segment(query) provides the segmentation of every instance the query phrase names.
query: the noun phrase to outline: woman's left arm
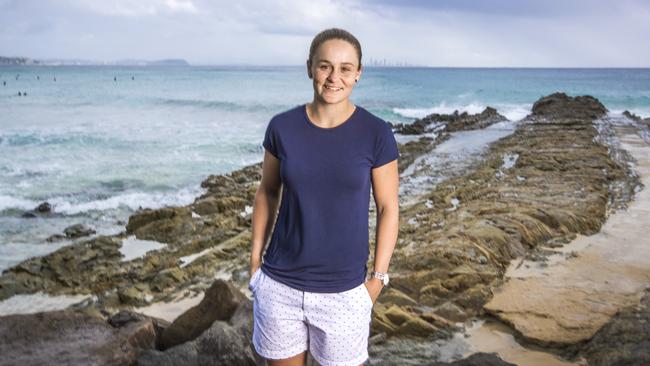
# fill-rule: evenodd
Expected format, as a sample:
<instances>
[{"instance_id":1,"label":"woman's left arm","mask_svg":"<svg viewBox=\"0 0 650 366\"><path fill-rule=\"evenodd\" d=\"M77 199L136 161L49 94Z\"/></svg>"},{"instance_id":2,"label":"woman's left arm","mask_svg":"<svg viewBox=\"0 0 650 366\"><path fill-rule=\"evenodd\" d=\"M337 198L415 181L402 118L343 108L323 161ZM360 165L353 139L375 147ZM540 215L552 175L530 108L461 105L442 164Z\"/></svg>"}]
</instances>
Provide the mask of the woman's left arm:
<instances>
[{"instance_id":1,"label":"woman's left arm","mask_svg":"<svg viewBox=\"0 0 650 366\"><path fill-rule=\"evenodd\" d=\"M398 198L399 186L398 160L396 159L379 167L371 170L371 176L374 198L377 210L376 239L374 262L374 270L379 272L388 273L389 263L397 240L399 228L399 202ZM374 303L382 289L383 285L379 279L372 278L366 283Z\"/></svg>"}]
</instances>

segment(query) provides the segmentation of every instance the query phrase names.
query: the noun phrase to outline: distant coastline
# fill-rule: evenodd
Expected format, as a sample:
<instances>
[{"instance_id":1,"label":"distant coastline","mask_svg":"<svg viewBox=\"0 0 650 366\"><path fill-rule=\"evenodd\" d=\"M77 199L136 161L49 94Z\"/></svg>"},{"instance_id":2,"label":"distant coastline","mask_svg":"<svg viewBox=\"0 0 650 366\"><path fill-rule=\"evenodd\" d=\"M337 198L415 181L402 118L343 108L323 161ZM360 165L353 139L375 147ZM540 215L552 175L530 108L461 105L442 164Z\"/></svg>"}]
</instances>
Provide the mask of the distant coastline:
<instances>
[{"instance_id":1,"label":"distant coastline","mask_svg":"<svg viewBox=\"0 0 650 366\"><path fill-rule=\"evenodd\" d=\"M102 61L79 59L33 59L26 57L6 57L0 56L0 66L32 65L39 66L191 66L185 59L166 59L149 61L151 60L128 59L111 61Z\"/></svg>"}]
</instances>

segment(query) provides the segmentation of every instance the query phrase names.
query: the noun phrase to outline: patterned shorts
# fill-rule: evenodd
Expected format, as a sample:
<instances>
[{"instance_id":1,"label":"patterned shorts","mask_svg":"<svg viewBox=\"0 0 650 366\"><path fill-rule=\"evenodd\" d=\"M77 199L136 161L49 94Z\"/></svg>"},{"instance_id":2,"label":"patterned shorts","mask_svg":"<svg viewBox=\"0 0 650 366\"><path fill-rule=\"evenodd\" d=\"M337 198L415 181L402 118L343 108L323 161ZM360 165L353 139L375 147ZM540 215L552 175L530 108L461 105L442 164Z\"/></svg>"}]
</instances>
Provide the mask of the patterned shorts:
<instances>
[{"instance_id":1,"label":"patterned shorts","mask_svg":"<svg viewBox=\"0 0 650 366\"><path fill-rule=\"evenodd\" d=\"M253 274L248 285L253 294L254 329L252 338L255 349L260 356L269 359L283 359L291 357L308 350L316 361L322 366L358 366L368 358L368 341L373 303L364 283L350 290L334 293L318 293L298 290L277 281L266 274L260 267Z\"/></svg>"}]
</instances>

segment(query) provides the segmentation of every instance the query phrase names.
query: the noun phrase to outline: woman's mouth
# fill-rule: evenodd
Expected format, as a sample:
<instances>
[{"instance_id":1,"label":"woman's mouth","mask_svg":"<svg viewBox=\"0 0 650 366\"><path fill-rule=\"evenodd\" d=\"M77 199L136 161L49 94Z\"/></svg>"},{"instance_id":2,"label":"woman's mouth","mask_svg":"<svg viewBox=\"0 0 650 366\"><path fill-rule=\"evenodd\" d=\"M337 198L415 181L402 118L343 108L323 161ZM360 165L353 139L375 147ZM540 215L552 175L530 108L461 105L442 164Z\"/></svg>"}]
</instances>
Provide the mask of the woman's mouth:
<instances>
[{"instance_id":1,"label":"woman's mouth","mask_svg":"<svg viewBox=\"0 0 650 366\"><path fill-rule=\"evenodd\" d=\"M338 88L325 85L324 87L329 90L336 91L340 91L344 89L342 88Z\"/></svg>"}]
</instances>

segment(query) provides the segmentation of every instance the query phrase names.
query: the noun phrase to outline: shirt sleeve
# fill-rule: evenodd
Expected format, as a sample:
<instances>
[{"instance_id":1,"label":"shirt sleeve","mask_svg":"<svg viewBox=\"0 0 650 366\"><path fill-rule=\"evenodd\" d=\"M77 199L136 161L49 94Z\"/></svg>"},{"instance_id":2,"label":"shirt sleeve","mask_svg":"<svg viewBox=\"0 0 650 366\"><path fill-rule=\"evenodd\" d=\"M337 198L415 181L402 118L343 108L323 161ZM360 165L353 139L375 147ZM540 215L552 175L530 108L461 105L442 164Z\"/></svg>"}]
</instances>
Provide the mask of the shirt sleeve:
<instances>
[{"instance_id":1,"label":"shirt sleeve","mask_svg":"<svg viewBox=\"0 0 650 366\"><path fill-rule=\"evenodd\" d=\"M277 139L276 132L274 126L273 120L271 120L267 126L263 142L263 146L275 157L279 159L277 148Z\"/></svg>"},{"instance_id":2,"label":"shirt sleeve","mask_svg":"<svg viewBox=\"0 0 650 366\"><path fill-rule=\"evenodd\" d=\"M399 153L396 140L392 131L392 130L388 124L384 122L380 133L376 142L375 151L375 159L372 168L377 168L398 158L399 157Z\"/></svg>"}]
</instances>

